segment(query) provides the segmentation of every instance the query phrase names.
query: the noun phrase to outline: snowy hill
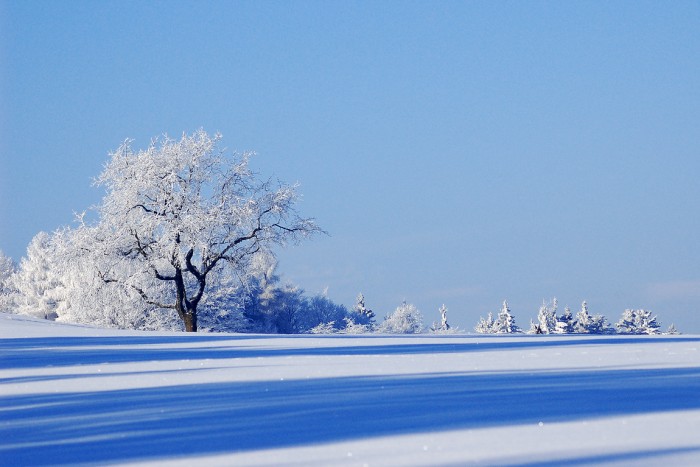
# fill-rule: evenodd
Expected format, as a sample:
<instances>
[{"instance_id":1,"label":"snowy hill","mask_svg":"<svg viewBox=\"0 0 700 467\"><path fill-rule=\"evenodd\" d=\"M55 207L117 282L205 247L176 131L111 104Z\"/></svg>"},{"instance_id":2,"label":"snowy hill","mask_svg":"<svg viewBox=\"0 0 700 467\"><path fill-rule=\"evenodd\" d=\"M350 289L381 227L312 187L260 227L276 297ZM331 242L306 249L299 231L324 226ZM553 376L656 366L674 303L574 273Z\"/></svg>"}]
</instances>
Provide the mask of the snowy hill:
<instances>
[{"instance_id":1,"label":"snowy hill","mask_svg":"<svg viewBox=\"0 0 700 467\"><path fill-rule=\"evenodd\" d=\"M398 336L291 336L148 333L102 330L0 314L0 465L148 464L213 465L546 465L569 464L700 465L700 337L696 336Z\"/></svg>"}]
</instances>

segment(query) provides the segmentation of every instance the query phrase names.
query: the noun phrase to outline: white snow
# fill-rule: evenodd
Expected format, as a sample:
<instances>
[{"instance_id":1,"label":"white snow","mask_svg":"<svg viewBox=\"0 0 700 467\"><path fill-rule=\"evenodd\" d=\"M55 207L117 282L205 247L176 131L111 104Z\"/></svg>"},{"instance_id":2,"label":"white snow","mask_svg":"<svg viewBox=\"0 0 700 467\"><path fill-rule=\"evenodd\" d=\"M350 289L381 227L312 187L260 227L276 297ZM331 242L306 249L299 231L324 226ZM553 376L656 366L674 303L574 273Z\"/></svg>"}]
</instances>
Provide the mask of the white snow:
<instances>
[{"instance_id":1,"label":"white snow","mask_svg":"<svg viewBox=\"0 0 700 467\"><path fill-rule=\"evenodd\" d=\"M69 325L0 313L0 465L154 464L188 465L319 465L558 465L563 464L700 465L700 336L478 336L450 335L376 336L287 336L126 332Z\"/></svg>"}]
</instances>

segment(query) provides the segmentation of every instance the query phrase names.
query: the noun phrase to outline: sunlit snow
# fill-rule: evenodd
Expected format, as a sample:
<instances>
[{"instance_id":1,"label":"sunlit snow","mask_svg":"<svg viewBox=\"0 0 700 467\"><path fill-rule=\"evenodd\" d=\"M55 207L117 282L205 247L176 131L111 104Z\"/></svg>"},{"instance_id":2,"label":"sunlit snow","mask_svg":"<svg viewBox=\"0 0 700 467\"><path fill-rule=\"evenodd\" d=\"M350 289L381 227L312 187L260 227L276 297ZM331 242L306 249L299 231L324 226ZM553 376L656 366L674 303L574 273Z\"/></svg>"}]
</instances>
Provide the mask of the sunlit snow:
<instances>
[{"instance_id":1,"label":"sunlit snow","mask_svg":"<svg viewBox=\"0 0 700 467\"><path fill-rule=\"evenodd\" d=\"M0 314L0 465L148 464L213 465L520 465L597 464L700 465L700 336L509 336L425 335L405 336L287 336L163 333L105 330L32 319L25 316Z\"/></svg>"}]
</instances>

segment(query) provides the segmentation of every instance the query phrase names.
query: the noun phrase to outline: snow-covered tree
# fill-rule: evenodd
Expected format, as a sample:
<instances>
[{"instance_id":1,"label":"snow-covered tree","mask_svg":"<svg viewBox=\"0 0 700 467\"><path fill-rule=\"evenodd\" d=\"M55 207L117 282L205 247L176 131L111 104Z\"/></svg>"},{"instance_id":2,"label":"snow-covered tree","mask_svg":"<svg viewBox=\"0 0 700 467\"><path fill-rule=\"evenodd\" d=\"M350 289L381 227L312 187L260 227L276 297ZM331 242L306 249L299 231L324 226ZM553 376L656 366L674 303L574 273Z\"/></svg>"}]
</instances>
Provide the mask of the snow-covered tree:
<instances>
[{"instance_id":1,"label":"snow-covered tree","mask_svg":"<svg viewBox=\"0 0 700 467\"><path fill-rule=\"evenodd\" d=\"M250 332L261 333L276 333L273 322L273 318L275 303L280 286L280 278L276 273L276 269L277 265L273 258L268 257L258 257L256 263L260 272L253 274L244 284L245 287L243 291L244 313L245 319L251 324Z\"/></svg>"},{"instance_id":2,"label":"snow-covered tree","mask_svg":"<svg viewBox=\"0 0 700 467\"><path fill-rule=\"evenodd\" d=\"M615 325L619 333L624 334L659 334L660 325L657 320L657 317L652 315L650 311L642 309L635 310L631 309L626 309L623 313L620 319Z\"/></svg>"},{"instance_id":3,"label":"snow-covered tree","mask_svg":"<svg viewBox=\"0 0 700 467\"><path fill-rule=\"evenodd\" d=\"M677 329L673 323L670 324L672 325L670 325L665 333L665 334L670 335L677 335L681 333L677 330Z\"/></svg>"},{"instance_id":4,"label":"snow-covered tree","mask_svg":"<svg viewBox=\"0 0 700 467\"><path fill-rule=\"evenodd\" d=\"M496 320L494 320L493 315L490 311L486 318L480 317L479 321L474 329L477 333L484 334L494 334L499 332L499 326Z\"/></svg>"},{"instance_id":5,"label":"snow-covered tree","mask_svg":"<svg viewBox=\"0 0 700 467\"><path fill-rule=\"evenodd\" d=\"M637 314L639 321L639 327L643 334L654 335L660 333L660 327L661 323L658 321L656 316L652 316L652 312L648 310L638 310Z\"/></svg>"},{"instance_id":6,"label":"snow-covered tree","mask_svg":"<svg viewBox=\"0 0 700 467\"><path fill-rule=\"evenodd\" d=\"M55 319L59 311L59 298L61 294L63 273L56 265L55 254L55 246L50 235L45 232L39 232L28 245L26 257L21 259L18 271L10 277L9 283L13 291L12 298L14 312L42 318Z\"/></svg>"},{"instance_id":7,"label":"snow-covered tree","mask_svg":"<svg viewBox=\"0 0 700 467\"><path fill-rule=\"evenodd\" d=\"M412 304L403 302L394 312L387 316L383 322L377 327L377 331L381 333L408 334L413 334L420 333L423 328L423 317L419 310Z\"/></svg>"},{"instance_id":8,"label":"snow-covered tree","mask_svg":"<svg viewBox=\"0 0 700 467\"><path fill-rule=\"evenodd\" d=\"M246 282L257 255L272 254L272 247L295 241L321 231L312 219L302 218L296 213L297 189L293 186L258 180L248 165L250 154L228 156L216 147L221 136L210 137L203 129L177 140L164 137L160 143L155 139L146 150L133 152L129 139L114 152L97 181L107 192L98 209L99 221L90 227L94 241L91 246L93 255L109 257L112 262L109 268L99 270L100 277L107 283L116 282L137 292L146 303L161 309L174 310L184 325L185 331L197 331L199 306L214 275L231 274ZM170 291L164 302L160 285L165 285Z\"/></svg>"},{"instance_id":9,"label":"snow-covered tree","mask_svg":"<svg viewBox=\"0 0 700 467\"><path fill-rule=\"evenodd\" d=\"M480 317L479 321L475 327L475 331L484 334L504 334L517 333L521 332L520 328L516 325L514 316L513 316L506 300L505 299L496 319L493 318L493 313L489 312L486 318Z\"/></svg>"},{"instance_id":10,"label":"snow-covered tree","mask_svg":"<svg viewBox=\"0 0 700 467\"><path fill-rule=\"evenodd\" d=\"M584 334L606 334L611 332L605 317L601 314L591 315L589 312L587 302L583 301L581 306L581 310L577 313L573 325L573 332Z\"/></svg>"},{"instance_id":11,"label":"snow-covered tree","mask_svg":"<svg viewBox=\"0 0 700 467\"><path fill-rule=\"evenodd\" d=\"M527 332L527 334L542 334L542 331L538 323L535 323L531 318L530 323L530 327Z\"/></svg>"},{"instance_id":12,"label":"snow-covered tree","mask_svg":"<svg viewBox=\"0 0 700 467\"><path fill-rule=\"evenodd\" d=\"M548 334L556 332L557 316L556 317L558 303L556 298L553 298L551 302L548 303L544 301L539 310L538 315L538 323L541 333Z\"/></svg>"},{"instance_id":13,"label":"snow-covered tree","mask_svg":"<svg viewBox=\"0 0 700 467\"><path fill-rule=\"evenodd\" d=\"M434 333L446 333L450 331L451 327L447 321L447 311L448 311L447 307L443 304L438 311L441 317L440 323L434 321L430 329Z\"/></svg>"},{"instance_id":14,"label":"snow-covered tree","mask_svg":"<svg viewBox=\"0 0 700 467\"><path fill-rule=\"evenodd\" d=\"M561 334L566 334L574 332L574 318L569 307L567 305L563 314L558 317L556 325L555 332Z\"/></svg>"},{"instance_id":15,"label":"snow-covered tree","mask_svg":"<svg viewBox=\"0 0 700 467\"><path fill-rule=\"evenodd\" d=\"M68 322L89 324L103 327L148 330L181 330L179 319L176 314L161 310L145 301L134 289L118 282L105 282L100 274L100 270L110 270L125 276L132 274L134 270L132 262L115 261L110 256L92 255L89 249L92 244L92 229L84 227L76 229L64 229L54 232L51 237L52 249L52 265L61 272L60 287L55 288L58 308L58 320ZM154 281L152 285L153 293L160 284L159 294L164 300L169 294L163 284Z\"/></svg>"},{"instance_id":16,"label":"snow-covered tree","mask_svg":"<svg viewBox=\"0 0 700 467\"><path fill-rule=\"evenodd\" d=\"M253 324L245 315L245 308L246 288L233 276L222 273L213 276L202 299L200 306L198 322L200 330L215 332L252 332Z\"/></svg>"},{"instance_id":17,"label":"snow-covered tree","mask_svg":"<svg viewBox=\"0 0 700 467\"><path fill-rule=\"evenodd\" d=\"M574 323L574 332L579 333L590 333L589 325L591 321L591 316L588 310L588 306L586 301L584 300L581 305L581 309L576 315Z\"/></svg>"},{"instance_id":18,"label":"snow-covered tree","mask_svg":"<svg viewBox=\"0 0 700 467\"><path fill-rule=\"evenodd\" d=\"M12 308L11 299L12 287L10 283L11 278L16 271L16 266L12 258L6 256L0 249L0 311L11 312Z\"/></svg>"},{"instance_id":19,"label":"snow-covered tree","mask_svg":"<svg viewBox=\"0 0 700 467\"><path fill-rule=\"evenodd\" d=\"M316 328L321 325L333 323L334 332L339 330L343 324L345 319L348 315L348 311L345 306L334 303L327 295L327 291L305 299L303 309L299 320L302 332Z\"/></svg>"},{"instance_id":20,"label":"snow-covered tree","mask_svg":"<svg viewBox=\"0 0 700 467\"><path fill-rule=\"evenodd\" d=\"M5 292L5 287L9 287L9 279L16 269L16 266L13 260L8 255L7 257L1 249L0 251L0 293Z\"/></svg>"},{"instance_id":21,"label":"snow-covered tree","mask_svg":"<svg viewBox=\"0 0 700 467\"><path fill-rule=\"evenodd\" d=\"M514 333L519 333L520 331L519 327L515 324L515 319L510 309L506 300L504 300L502 307L499 313L496 325L497 333L503 333L507 334Z\"/></svg>"},{"instance_id":22,"label":"snow-covered tree","mask_svg":"<svg viewBox=\"0 0 700 467\"><path fill-rule=\"evenodd\" d=\"M354 308L350 317L354 324L365 325L371 328L374 326L375 320L375 316L374 312L365 305L365 298L363 294L359 293L356 300L356 304Z\"/></svg>"},{"instance_id":23,"label":"snow-covered tree","mask_svg":"<svg viewBox=\"0 0 700 467\"><path fill-rule=\"evenodd\" d=\"M305 307L305 303L302 289L289 283L276 290L275 297L269 307L269 315L272 321L273 328L272 332L282 334L296 334L304 332L309 329L304 327L303 322L303 314Z\"/></svg>"}]
</instances>

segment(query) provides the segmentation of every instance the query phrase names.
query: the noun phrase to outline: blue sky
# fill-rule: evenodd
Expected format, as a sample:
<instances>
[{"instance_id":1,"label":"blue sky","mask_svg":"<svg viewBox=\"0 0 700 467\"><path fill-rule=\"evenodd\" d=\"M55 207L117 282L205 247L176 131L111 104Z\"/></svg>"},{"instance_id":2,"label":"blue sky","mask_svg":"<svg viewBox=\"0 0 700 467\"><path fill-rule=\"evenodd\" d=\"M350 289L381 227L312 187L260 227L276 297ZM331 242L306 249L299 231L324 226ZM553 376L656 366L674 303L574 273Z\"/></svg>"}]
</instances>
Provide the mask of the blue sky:
<instances>
[{"instance_id":1,"label":"blue sky","mask_svg":"<svg viewBox=\"0 0 700 467\"><path fill-rule=\"evenodd\" d=\"M222 132L226 148L257 151L253 167L264 175L301 183L303 213L314 217L331 235L280 253L280 273L311 293L327 288L332 299L350 306L360 290L380 317L405 300L416 304L429 322L438 319L438 307L445 302L451 323L470 330L480 316L495 310L507 298L520 325L525 327L543 300L555 296L576 311L585 298L591 310L616 321L624 308L648 308L658 314L664 326L673 322L684 332L700 332L700 83L700 2L68 2L0 1L0 249L19 260L34 234L71 223L72 214L98 202L103 194L90 185L108 156L126 138L135 138L134 147L145 147L153 136L205 130Z\"/></svg>"}]
</instances>

